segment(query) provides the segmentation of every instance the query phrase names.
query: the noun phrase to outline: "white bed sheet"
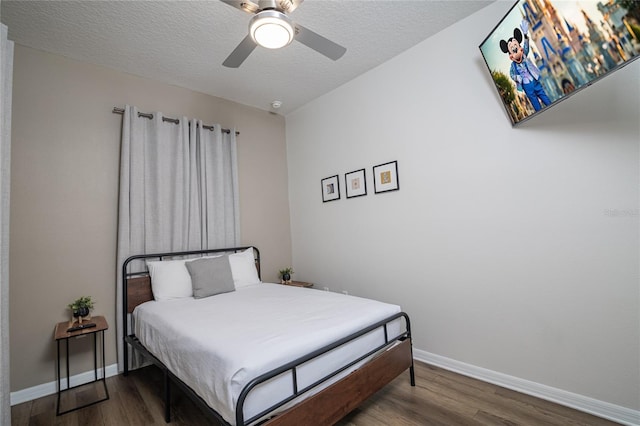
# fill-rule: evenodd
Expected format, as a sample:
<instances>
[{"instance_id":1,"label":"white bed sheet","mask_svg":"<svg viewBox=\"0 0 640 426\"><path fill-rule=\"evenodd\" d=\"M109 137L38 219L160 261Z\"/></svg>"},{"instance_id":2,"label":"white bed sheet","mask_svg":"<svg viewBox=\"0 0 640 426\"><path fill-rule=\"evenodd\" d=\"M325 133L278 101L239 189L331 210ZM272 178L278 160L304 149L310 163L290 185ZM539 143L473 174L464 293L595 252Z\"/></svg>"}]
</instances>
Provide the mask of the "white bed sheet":
<instances>
[{"instance_id":1,"label":"white bed sheet","mask_svg":"<svg viewBox=\"0 0 640 426\"><path fill-rule=\"evenodd\" d=\"M400 306L334 293L295 287L262 283L242 288L236 291L201 299L190 298L157 302L147 302L137 307L134 312L136 335L144 346L164 363L178 377L195 391L230 424L235 424L235 408L240 392L253 378L399 312ZM385 342L382 329L378 329L341 348L333 351L300 367L297 372L300 389L332 371ZM244 411L246 420L292 393L292 380L289 372L256 388L246 400ZM388 330L390 339L405 329L401 320L396 320Z\"/></svg>"}]
</instances>

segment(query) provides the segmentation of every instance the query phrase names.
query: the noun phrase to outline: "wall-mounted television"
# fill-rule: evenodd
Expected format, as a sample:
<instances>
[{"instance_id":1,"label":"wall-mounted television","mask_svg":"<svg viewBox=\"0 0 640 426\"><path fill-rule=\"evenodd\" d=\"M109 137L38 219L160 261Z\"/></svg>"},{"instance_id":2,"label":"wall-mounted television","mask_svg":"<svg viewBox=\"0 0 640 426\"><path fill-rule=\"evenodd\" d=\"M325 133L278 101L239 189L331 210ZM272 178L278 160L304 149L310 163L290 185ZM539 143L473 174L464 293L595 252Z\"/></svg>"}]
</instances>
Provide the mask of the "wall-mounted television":
<instances>
[{"instance_id":1,"label":"wall-mounted television","mask_svg":"<svg viewBox=\"0 0 640 426\"><path fill-rule=\"evenodd\" d=\"M482 43L480 49L502 102L513 125L520 124L640 57L640 1L628 0L598 0L594 1L566 0L518 0Z\"/></svg>"}]
</instances>

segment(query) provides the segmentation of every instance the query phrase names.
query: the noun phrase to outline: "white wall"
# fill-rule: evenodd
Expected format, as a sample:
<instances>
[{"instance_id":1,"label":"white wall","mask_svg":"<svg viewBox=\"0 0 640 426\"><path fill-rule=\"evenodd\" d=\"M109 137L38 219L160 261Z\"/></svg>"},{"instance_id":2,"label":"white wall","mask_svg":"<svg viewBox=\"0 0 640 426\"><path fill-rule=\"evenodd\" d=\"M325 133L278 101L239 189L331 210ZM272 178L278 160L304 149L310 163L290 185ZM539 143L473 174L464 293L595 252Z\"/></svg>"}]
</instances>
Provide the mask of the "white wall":
<instances>
[{"instance_id":1,"label":"white wall","mask_svg":"<svg viewBox=\"0 0 640 426\"><path fill-rule=\"evenodd\" d=\"M511 127L477 47L513 3L497 2L362 76L286 116L294 278L314 282L319 286L400 304L412 316L416 349L635 410L640 409L639 202L640 60L632 64L515 129ZM366 167L369 196L322 204L320 179L339 173L344 192L344 173ZM393 160L399 161L400 192L373 195L371 166Z\"/></svg>"}]
</instances>

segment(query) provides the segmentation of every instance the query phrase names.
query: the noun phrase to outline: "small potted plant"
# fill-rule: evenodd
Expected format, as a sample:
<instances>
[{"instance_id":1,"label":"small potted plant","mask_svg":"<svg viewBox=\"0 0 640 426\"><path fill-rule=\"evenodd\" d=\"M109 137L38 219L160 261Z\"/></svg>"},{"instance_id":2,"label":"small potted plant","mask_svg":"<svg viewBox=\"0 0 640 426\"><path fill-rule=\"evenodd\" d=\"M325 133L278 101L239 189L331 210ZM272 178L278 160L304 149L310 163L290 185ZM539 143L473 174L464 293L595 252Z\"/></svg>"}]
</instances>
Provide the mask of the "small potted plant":
<instances>
[{"instance_id":1,"label":"small potted plant","mask_svg":"<svg viewBox=\"0 0 640 426\"><path fill-rule=\"evenodd\" d=\"M69 308L72 312L72 318L71 322L73 322L73 318L78 318L78 321L81 325L83 320L90 320L90 312L94 305L91 296L83 296L68 305Z\"/></svg>"},{"instance_id":2,"label":"small potted plant","mask_svg":"<svg viewBox=\"0 0 640 426\"><path fill-rule=\"evenodd\" d=\"M281 283L283 284L287 284L291 282L291 276L294 272L292 268L291 267L287 267L287 268L280 270L279 272L281 279Z\"/></svg>"}]
</instances>

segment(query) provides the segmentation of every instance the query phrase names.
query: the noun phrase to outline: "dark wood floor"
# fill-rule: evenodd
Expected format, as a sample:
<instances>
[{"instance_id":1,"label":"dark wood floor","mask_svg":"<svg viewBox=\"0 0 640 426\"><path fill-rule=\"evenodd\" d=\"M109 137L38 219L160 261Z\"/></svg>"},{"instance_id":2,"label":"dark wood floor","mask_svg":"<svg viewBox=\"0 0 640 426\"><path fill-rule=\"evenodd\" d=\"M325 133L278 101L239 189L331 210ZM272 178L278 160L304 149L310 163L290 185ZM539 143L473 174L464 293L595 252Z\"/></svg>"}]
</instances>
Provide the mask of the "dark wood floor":
<instances>
[{"instance_id":1,"label":"dark wood floor","mask_svg":"<svg viewBox=\"0 0 640 426\"><path fill-rule=\"evenodd\" d=\"M355 410L339 423L340 426L435 425L615 425L615 423L574 410L418 362L416 366L416 387L409 386L408 373L402 375ZM148 367L142 370L131 373L129 377L117 376L107 379L110 396L109 400L62 416L56 417L56 394L12 407L12 426L61 425L103 425L107 426L140 425L164 425L161 374L155 367ZM214 421L202 413L175 385L172 389L172 425L216 425ZM83 404L101 396L101 385L89 385L65 394L63 409L75 403Z\"/></svg>"}]
</instances>

